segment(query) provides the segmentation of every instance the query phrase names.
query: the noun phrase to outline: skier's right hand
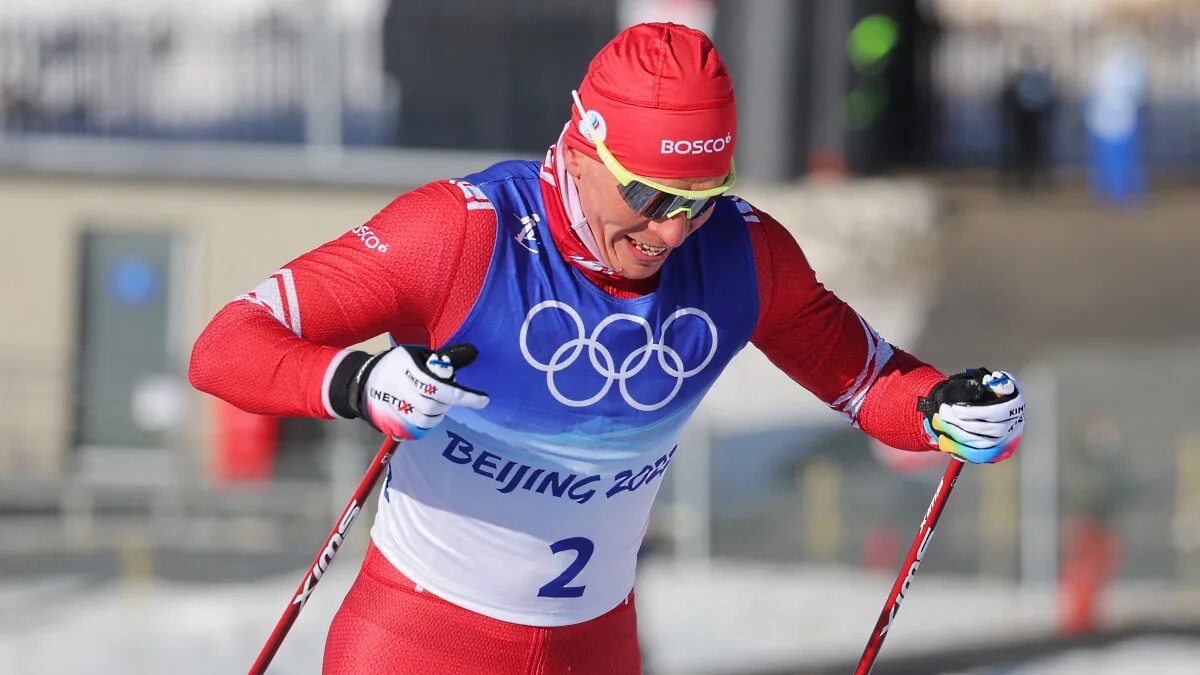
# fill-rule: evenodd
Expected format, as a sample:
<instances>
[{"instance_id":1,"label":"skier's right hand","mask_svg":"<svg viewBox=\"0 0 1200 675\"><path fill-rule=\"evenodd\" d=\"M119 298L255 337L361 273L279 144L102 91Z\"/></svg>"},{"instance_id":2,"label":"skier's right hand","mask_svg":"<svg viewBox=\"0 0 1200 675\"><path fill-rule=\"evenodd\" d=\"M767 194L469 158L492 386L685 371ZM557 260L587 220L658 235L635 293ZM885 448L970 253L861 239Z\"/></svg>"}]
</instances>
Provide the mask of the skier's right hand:
<instances>
[{"instance_id":1,"label":"skier's right hand","mask_svg":"<svg viewBox=\"0 0 1200 675\"><path fill-rule=\"evenodd\" d=\"M373 356L365 361L348 383L348 404L354 413L382 432L400 440L420 438L441 421L449 408L458 405L479 409L485 407L490 400L486 393L455 383L455 372L473 362L478 352L474 346L463 343L433 351L417 346L400 346Z\"/></svg>"}]
</instances>

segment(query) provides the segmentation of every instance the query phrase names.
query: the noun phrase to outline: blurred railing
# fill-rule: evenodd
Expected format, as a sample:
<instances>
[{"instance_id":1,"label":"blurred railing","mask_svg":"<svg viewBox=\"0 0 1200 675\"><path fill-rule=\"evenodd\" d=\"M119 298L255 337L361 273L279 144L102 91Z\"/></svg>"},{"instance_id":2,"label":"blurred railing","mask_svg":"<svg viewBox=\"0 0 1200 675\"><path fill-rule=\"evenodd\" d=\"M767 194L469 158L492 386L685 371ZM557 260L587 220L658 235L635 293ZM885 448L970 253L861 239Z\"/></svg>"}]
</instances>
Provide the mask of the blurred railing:
<instances>
[{"instance_id":1,"label":"blurred railing","mask_svg":"<svg viewBox=\"0 0 1200 675\"><path fill-rule=\"evenodd\" d=\"M216 429L195 429L186 420L163 436L161 446L112 448L79 445L78 421L83 411L70 407L91 406L109 410L131 405L124 396L106 396L94 401L80 395L78 371L48 368L33 357L23 363L13 358L0 366L0 555L44 555L108 551L134 543L137 547L215 552L236 551L251 554L272 554L295 547L312 547L344 507L345 500L368 460L367 428L349 424L322 424L315 433L306 419L282 429L271 476L264 480L240 480L213 475ZM42 409L48 401L59 401L69 410L64 414ZM203 405L196 393L194 410Z\"/></svg>"},{"instance_id":2,"label":"blurred railing","mask_svg":"<svg viewBox=\"0 0 1200 675\"><path fill-rule=\"evenodd\" d=\"M1004 464L966 467L939 528L933 553L922 563L925 570L1053 584L1063 570L1087 570L1129 581L1166 580L1191 584L1200 578L1200 424L1194 414L1194 382L1200 382L1200 356L1194 348L1128 346L1097 352L1067 354L1022 369L1031 416L1025 444L1016 458ZM708 534L710 555L722 558L845 565L894 571L908 547L946 462L940 457L926 469L898 473L880 463L862 433L842 426L774 430L767 439L710 432L708 466L697 475L689 449L682 445L673 467L673 481L663 496L664 509L694 508L677 496L698 489L690 483L698 475L709 475ZM678 528L673 537L696 536Z\"/></svg>"}]
</instances>

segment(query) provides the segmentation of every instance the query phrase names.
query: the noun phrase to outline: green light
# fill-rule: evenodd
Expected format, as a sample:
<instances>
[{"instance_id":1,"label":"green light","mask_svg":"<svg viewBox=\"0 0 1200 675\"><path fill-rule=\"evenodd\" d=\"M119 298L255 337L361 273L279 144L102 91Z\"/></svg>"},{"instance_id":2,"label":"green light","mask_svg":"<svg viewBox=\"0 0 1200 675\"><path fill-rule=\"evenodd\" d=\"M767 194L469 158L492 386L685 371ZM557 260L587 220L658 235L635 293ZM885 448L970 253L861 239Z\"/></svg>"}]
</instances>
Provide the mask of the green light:
<instances>
[{"instance_id":1,"label":"green light","mask_svg":"<svg viewBox=\"0 0 1200 675\"><path fill-rule=\"evenodd\" d=\"M863 74L873 74L881 71L885 61L895 48L899 38L899 27L893 19L883 14L871 14L860 20L850 32L847 45L848 54L853 65Z\"/></svg>"},{"instance_id":2,"label":"green light","mask_svg":"<svg viewBox=\"0 0 1200 675\"><path fill-rule=\"evenodd\" d=\"M880 119L888 105L889 95L887 88L877 83L871 82L864 82L855 87L848 95L846 99L846 121L848 128L854 131L860 131L869 127Z\"/></svg>"}]
</instances>

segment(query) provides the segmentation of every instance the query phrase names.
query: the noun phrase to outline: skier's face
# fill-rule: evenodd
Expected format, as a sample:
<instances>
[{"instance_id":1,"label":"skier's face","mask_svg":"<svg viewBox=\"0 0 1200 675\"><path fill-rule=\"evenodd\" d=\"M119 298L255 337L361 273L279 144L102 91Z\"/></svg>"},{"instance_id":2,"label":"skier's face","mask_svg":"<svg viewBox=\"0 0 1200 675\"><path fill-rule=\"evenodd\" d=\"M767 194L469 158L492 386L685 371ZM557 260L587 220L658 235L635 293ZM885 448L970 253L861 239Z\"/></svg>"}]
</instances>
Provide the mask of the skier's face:
<instances>
[{"instance_id":1,"label":"skier's face","mask_svg":"<svg viewBox=\"0 0 1200 675\"><path fill-rule=\"evenodd\" d=\"M645 279L657 273L672 250L679 247L687 237L704 223L712 212L711 207L693 221L682 214L669 218L650 220L635 213L625 202L618 191L618 181L603 164L569 147L566 154L568 172L575 180L584 214L606 264L627 279ZM648 177L666 186L688 190L703 190L721 186L725 180L725 175L692 179L672 179Z\"/></svg>"}]
</instances>

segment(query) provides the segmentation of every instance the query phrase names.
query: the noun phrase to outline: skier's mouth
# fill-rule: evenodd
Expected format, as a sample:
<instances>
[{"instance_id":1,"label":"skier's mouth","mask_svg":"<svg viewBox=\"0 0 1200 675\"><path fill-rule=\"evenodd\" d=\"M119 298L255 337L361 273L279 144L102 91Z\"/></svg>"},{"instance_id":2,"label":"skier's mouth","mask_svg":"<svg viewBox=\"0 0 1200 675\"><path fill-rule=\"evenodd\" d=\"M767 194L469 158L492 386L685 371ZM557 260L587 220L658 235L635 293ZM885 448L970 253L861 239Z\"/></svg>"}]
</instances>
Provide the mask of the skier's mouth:
<instances>
[{"instance_id":1,"label":"skier's mouth","mask_svg":"<svg viewBox=\"0 0 1200 675\"><path fill-rule=\"evenodd\" d=\"M629 241L632 246L640 252L651 257L659 257L666 253L670 248L665 246L659 247L651 246L637 241L630 236L626 235L626 240Z\"/></svg>"}]
</instances>

